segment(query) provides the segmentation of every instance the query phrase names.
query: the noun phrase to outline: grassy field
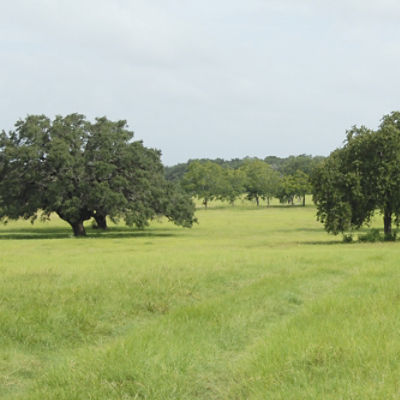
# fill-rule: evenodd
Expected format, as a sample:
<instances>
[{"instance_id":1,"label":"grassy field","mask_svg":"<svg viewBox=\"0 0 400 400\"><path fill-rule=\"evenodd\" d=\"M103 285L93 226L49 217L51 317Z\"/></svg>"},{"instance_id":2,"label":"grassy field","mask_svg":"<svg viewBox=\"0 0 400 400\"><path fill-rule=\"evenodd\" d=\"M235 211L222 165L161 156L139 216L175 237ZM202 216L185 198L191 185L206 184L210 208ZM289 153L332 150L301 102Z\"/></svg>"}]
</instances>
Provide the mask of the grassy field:
<instances>
[{"instance_id":1,"label":"grassy field","mask_svg":"<svg viewBox=\"0 0 400 400\"><path fill-rule=\"evenodd\" d=\"M316 220L314 207L256 207L246 204L240 204L232 208L220 206L198 211L199 225L188 231L163 221L153 223L149 229L140 232L117 226L104 235L89 229L89 238L72 239L70 228L59 220L33 226L23 221L0 227L0 399L83 399L286 399L400 399L400 243L341 243L341 238L327 235Z\"/></svg>"}]
</instances>

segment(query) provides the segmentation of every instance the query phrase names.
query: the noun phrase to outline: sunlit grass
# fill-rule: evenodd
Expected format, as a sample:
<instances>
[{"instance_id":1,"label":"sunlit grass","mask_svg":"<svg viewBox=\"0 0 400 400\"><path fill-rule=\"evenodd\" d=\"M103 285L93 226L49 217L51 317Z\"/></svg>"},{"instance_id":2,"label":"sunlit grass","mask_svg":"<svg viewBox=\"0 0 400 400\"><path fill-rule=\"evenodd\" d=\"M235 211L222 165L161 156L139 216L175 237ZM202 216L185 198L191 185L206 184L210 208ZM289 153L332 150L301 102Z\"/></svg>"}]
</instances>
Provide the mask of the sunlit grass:
<instances>
[{"instance_id":1,"label":"sunlit grass","mask_svg":"<svg viewBox=\"0 0 400 400\"><path fill-rule=\"evenodd\" d=\"M88 227L88 238L73 239L69 226L55 217L49 223L31 225L25 221L14 222L0 228L0 398L9 399L308 399L395 399L399 397L400 317L400 276L398 272L399 243L341 243L341 238L327 235L316 220L314 207L257 207L247 202L238 201L234 207L215 202L208 210L198 209L199 224L187 231L164 221L154 222L148 230L140 231L112 225L107 233L101 233Z\"/></svg>"}]
</instances>

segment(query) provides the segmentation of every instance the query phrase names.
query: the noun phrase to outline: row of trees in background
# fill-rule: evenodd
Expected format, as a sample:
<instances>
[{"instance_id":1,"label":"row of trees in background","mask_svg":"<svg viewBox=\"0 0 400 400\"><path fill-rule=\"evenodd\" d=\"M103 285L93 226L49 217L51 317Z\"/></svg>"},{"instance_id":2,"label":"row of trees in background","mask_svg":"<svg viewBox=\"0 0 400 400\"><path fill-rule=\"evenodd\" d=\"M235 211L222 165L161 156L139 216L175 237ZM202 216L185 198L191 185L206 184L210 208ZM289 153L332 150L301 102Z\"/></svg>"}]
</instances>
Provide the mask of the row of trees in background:
<instances>
[{"instance_id":1,"label":"row of trees in background","mask_svg":"<svg viewBox=\"0 0 400 400\"><path fill-rule=\"evenodd\" d=\"M172 175L171 169L167 170L167 175L170 179L179 180L181 185L186 192L202 200L205 207L213 199L225 200L233 203L236 199L244 194L248 200L255 200L258 206L261 200L267 201L268 206L273 197L277 198L283 203L293 204L295 198L301 199L304 206L306 194L311 193L309 175L315 166L321 161L321 157L314 158L310 156L302 155L296 157L292 156L287 159L280 159L276 157L269 157L272 165L263 160L252 158L238 159L227 162L220 160L215 161L207 160L197 160L189 162L185 167L185 171L179 179L176 171L183 172L181 163ZM276 160L284 160L278 169Z\"/></svg>"},{"instance_id":2,"label":"row of trees in background","mask_svg":"<svg viewBox=\"0 0 400 400\"><path fill-rule=\"evenodd\" d=\"M298 169L308 175L310 175L315 166L322 162L325 157L321 156L314 156L303 154L295 156L293 155L286 157L268 156L263 159L271 167L282 175L293 175ZM184 175L188 170L190 164L195 161L204 162L211 161L225 168L235 169L239 168L249 161L254 160L261 160L254 157L247 157L243 158L236 158L229 160L225 160L220 158L212 159L202 158L204 159L189 160L185 163L180 163L173 166L165 166L165 176L168 181L180 182Z\"/></svg>"},{"instance_id":3,"label":"row of trees in background","mask_svg":"<svg viewBox=\"0 0 400 400\"><path fill-rule=\"evenodd\" d=\"M179 186L165 179L159 150L146 148L141 141L133 141L133 132L128 129L126 121L111 121L104 117L98 118L92 124L81 114L72 114L64 117L58 115L53 121L43 115L31 115L17 122L13 131L7 133L3 131L0 135L0 219L5 221L22 217L34 221L39 215L46 220L53 212L71 225L75 236L85 236L84 221L94 218L99 229L107 229L106 216L115 221L121 218L129 225L143 227L153 218L161 214L179 225L190 227L194 221L194 205L191 197L182 191Z\"/></svg>"}]
</instances>

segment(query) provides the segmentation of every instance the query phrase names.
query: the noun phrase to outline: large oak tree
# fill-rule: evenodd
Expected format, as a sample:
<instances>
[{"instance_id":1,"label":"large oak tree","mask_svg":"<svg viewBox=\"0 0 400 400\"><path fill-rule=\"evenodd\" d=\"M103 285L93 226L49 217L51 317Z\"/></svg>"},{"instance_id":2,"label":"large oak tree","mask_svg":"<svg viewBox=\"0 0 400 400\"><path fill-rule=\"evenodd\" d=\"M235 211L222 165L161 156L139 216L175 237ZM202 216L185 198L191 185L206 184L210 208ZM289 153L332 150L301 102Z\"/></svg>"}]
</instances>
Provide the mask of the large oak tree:
<instances>
[{"instance_id":1,"label":"large oak tree","mask_svg":"<svg viewBox=\"0 0 400 400\"><path fill-rule=\"evenodd\" d=\"M8 133L2 132L0 139L0 217L4 220L22 217L33 220L39 215L45 218L54 212L71 225L75 236L85 236L84 221L93 217L100 228L106 229L106 216L114 220L123 218L127 224L143 227L154 217L161 214L178 224L190 227L194 221L194 205L190 198L181 192L172 184L165 181L159 151L144 147L142 141L133 141L133 132L128 129L126 121L111 121L104 117L98 118L92 124L81 114L71 114L64 117L58 116L52 121L44 115L31 115L17 122L14 130Z\"/></svg>"}]
</instances>

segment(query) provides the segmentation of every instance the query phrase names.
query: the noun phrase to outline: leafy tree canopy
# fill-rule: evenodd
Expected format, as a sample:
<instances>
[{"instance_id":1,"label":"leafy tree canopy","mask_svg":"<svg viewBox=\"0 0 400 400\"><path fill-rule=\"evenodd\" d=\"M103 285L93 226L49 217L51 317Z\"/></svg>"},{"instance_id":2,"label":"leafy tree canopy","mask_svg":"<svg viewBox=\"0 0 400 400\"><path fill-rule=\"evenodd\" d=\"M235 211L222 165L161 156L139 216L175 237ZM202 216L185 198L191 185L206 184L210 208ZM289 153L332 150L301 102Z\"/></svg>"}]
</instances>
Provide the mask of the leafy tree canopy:
<instances>
[{"instance_id":1,"label":"leafy tree canopy","mask_svg":"<svg viewBox=\"0 0 400 400\"><path fill-rule=\"evenodd\" d=\"M354 126L347 133L345 145L341 148L334 151L312 174L313 193L314 201L317 206L317 217L324 225L326 230L335 234L359 227L369 222L376 209L383 214L385 235L389 238L392 234L392 222L393 216L398 223L400 215L400 112L395 112L384 116L378 130L374 131L363 126L359 127Z\"/></svg>"},{"instance_id":2,"label":"leafy tree canopy","mask_svg":"<svg viewBox=\"0 0 400 400\"><path fill-rule=\"evenodd\" d=\"M283 160L280 170L284 175L295 175L297 171L301 171L307 175L309 175L314 167L321 157L313 157L310 155L303 154L296 156L290 156Z\"/></svg>"},{"instance_id":3,"label":"leafy tree canopy","mask_svg":"<svg viewBox=\"0 0 400 400\"><path fill-rule=\"evenodd\" d=\"M187 171L183 177L182 182L182 186L187 193L202 200L204 206L207 208L208 202L214 199L223 197L227 190L227 186L229 183L226 178L226 175L223 168L219 164L209 161L204 162L198 161L194 161L190 163Z\"/></svg>"},{"instance_id":4,"label":"leafy tree canopy","mask_svg":"<svg viewBox=\"0 0 400 400\"><path fill-rule=\"evenodd\" d=\"M294 156L294 155L287 157L267 156L263 160L282 175L291 175L295 174L297 170L300 170L309 176L314 167L320 163L325 157L300 154L302 155ZM206 159L189 160L185 163L180 163L173 166L165 167L165 175L167 180L178 182L188 170L189 165L193 162L199 162L203 163L211 161L225 168L234 169L238 169L248 162L261 159L254 157L245 157L243 158L236 158L229 160L224 160L220 158L214 159Z\"/></svg>"},{"instance_id":5,"label":"leafy tree canopy","mask_svg":"<svg viewBox=\"0 0 400 400\"><path fill-rule=\"evenodd\" d=\"M245 175L245 182L244 186L249 200L255 199L258 206L260 199L267 199L267 201L276 194L279 183L280 177L278 172L272 169L270 165L261 160L256 159L254 160L248 160L241 168Z\"/></svg>"},{"instance_id":6,"label":"leafy tree canopy","mask_svg":"<svg viewBox=\"0 0 400 400\"><path fill-rule=\"evenodd\" d=\"M222 189L220 193L220 199L229 201L232 205L234 202L239 196L241 196L245 189L246 177L245 173L240 169L224 168L223 171L224 176L223 181Z\"/></svg>"},{"instance_id":7,"label":"leafy tree canopy","mask_svg":"<svg viewBox=\"0 0 400 400\"><path fill-rule=\"evenodd\" d=\"M7 134L3 131L0 138L0 216L4 221L21 217L34 221L40 213L42 218L47 218L54 212L71 225L76 236L86 235L82 222L94 217L101 228L106 228L106 215L113 220L124 219L127 224L143 227L156 215L162 214L180 225L191 226L194 221L194 206L191 200L164 179L164 173L159 151L144 147L142 141L133 141L133 132L128 129L126 121L111 121L104 117L98 118L92 124L81 114L71 114L64 117L58 116L52 121L44 115L31 115L17 122L14 130Z\"/></svg>"}]
</instances>

